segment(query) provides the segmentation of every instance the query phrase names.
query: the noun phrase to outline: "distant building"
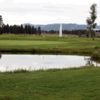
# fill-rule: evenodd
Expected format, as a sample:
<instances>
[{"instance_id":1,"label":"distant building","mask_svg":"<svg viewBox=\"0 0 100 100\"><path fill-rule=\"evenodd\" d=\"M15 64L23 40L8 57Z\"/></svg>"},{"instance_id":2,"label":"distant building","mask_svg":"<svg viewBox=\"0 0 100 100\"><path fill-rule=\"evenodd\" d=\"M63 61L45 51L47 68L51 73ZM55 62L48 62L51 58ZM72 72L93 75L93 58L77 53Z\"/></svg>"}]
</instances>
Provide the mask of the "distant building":
<instances>
[{"instance_id":1,"label":"distant building","mask_svg":"<svg viewBox=\"0 0 100 100\"><path fill-rule=\"evenodd\" d=\"M96 28L94 29L92 29L96 32L100 31L100 29Z\"/></svg>"},{"instance_id":2,"label":"distant building","mask_svg":"<svg viewBox=\"0 0 100 100\"><path fill-rule=\"evenodd\" d=\"M95 27L94 31L97 37L100 37L100 29L96 28Z\"/></svg>"}]
</instances>

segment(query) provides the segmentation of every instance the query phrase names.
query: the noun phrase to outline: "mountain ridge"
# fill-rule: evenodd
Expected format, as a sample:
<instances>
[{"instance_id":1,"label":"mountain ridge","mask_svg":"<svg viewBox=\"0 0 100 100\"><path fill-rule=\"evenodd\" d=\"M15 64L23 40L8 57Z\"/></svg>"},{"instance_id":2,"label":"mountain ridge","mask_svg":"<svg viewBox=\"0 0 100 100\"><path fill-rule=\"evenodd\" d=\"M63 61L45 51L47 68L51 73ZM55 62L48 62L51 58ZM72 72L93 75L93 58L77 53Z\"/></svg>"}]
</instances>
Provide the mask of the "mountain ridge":
<instances>
[{"instance_id":1,"label":"mountain ridge","mask_svg":"<svg viewBox=\"0 0 100 100\"><path fill-rule=\"evenodd\" d=\"M30 24L28 23L23 25L30 25L36 27L34 28L41 27L41 30L46 31L51 31L51 30L55 31L59 31L60 23L48 24L44 25L40 24L34 25L36 24ZM62 24L62 28L63 30L67 30L71 31L72 30L83 30L87 28L87 25L83 24L67 23L69 24L63 23ZM100 31L100 25L99 25L97 27Z\"/></svg>"}]
</instances>

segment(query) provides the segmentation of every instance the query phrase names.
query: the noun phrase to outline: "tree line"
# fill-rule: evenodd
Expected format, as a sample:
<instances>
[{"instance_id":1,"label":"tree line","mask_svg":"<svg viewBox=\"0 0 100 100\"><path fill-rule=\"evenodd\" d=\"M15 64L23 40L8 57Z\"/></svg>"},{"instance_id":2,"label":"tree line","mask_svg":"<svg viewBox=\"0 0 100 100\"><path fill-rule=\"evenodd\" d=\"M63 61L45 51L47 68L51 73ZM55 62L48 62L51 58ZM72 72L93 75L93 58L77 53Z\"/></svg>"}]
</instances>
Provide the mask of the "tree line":
<instances>
[{"instance_id":1,"label":"tree line","mask_svg":"<svg viewBox=\"0 0 100 100\"><path fill-rule=\"evenodd\" d=\"M63 34L68 35L76 35L80 37L89 37L88 31L85 29L83 30L63 30L63 32L62 30ZM50 34L58 34L60 32L58 31L51 30L49 31L43 31L43 33ZM100 32L100 31L99 30L99 32Z\"/></svg>"},{"instance_id":2,"label":"tree line","mask_svg":"<svg viewBox=\"0 0 100 100\"><path fill-rule=\"evenodd\" d=\"M36 28L34 26L28 25L10 25L6 24L8 25L3 25L3 27L0 27L0 34L6 34L4 33L9 34L36 34L40 35L41 33L41 28L40 27Z\"/></svg>"},{"instance_id":3,"label":"tree line","mask_svg":"<svg viewBox=\"0 0 100 100\"><path fill-rule=\"evenodd\" d=\"M10 24L5 25L3 22L3 19L1 15L0 16L0 34L6 34L4 33L9 34L36 34L41 35L41 28L40 27L36 28L32 25L24 24L26 25L8 25Z\"/></svg>"}]
</instances>

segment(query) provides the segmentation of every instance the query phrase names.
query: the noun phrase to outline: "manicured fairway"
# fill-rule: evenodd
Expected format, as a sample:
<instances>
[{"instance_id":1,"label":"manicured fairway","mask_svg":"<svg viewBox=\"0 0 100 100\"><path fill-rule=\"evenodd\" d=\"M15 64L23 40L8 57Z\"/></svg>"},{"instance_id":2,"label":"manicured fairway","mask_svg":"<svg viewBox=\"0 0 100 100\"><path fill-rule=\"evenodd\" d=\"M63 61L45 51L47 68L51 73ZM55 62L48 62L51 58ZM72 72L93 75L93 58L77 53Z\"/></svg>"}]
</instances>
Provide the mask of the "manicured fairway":
<instances>
[{"instance_id":1,"label":"manicured fairway","mask_svg":"<svg viewBox=\"0 0 100 100\"><path fill-rule=\"evenodd\" d=\"M67 36L60 38L56 36L48 36L44 35L44 36L26 35L0 35L0 51L3 52L8 52L6 51L12 52L16 51L17 52L24 52L24 50L27 52L38 53L39 50L41 54L42 53L61 53L66 54L70 52L72 53L75 52L82 54L83 53L84 55L84 51L86 52L87 50L87 54L88 54L90 50L90 53L96 49L100 48L100 39L98 38L97 38L93 41L92 39L86 38L70 37L65 37Z\"/></svg>"},{"instance_id":2,"label":"manicured fairway","mask_svg":"<svg viewBox=\"0 0 100 100\"><path fill-rule=\"evenodd\" d=\"M100 68L93 68L93 67L91 68L74 69L60 70L54 70L44 71L32 72L28 72L4 73L0 73L0 100L100 100Z\"/></svg>"},{"instance_id":3,"label":"manicured fairway","mask_svg":"<svg viewBox=\"0 0 100 100\"><path fill-rule=\"evenodd\" d=\"M21 46L24 47L25 45L27 49L27 47L34 48L36 47L41 48L55 48L53 47L58 48L93 48L97 46L98 47L100 47L100 39L98 38L97 37L94 41L90 38L86 38L70 37L64 37L60 38L54 35L55 36L47 36L43 35L45 36L28 35L0 35L0 46L1 48L5 46L7 49L7 47L9 48L13 47L13 45L16 49L17 48ZM9 47L10 45L11 47Z\"/></svg>"},{"instance_id":4,"label":"manicured fairway","mask_svg":"<svg viewBox=\"0 0 100 100\"><path fill-rule=\"evenodd\" d=\"M48 48L52 47L53 48L57 46L59 47L60 45L61 47L63 43L65 46L66 42L60 41L62 42L58 41L44 41L36 40L38 41L34 40L35 41L31 40L0 40L0 47L3 48L17 48L22 49L20 48L24 49L22 48L26 49L25 48L31 49L29 48Z\"/></svg>"}]
</instances>

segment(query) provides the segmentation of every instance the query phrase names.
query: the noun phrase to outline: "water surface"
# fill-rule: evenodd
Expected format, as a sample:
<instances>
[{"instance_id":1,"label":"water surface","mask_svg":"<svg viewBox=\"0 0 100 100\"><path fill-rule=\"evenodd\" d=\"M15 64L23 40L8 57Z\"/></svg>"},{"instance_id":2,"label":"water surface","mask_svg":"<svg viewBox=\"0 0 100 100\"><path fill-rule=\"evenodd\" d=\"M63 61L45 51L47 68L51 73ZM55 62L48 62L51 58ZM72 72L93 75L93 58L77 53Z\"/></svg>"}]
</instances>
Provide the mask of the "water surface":
<instances>
[{"instance_id":1,"label":"water surface","mask_svg":"<svg viewBox=\"0 0 100 100\"><path fill-rule=\"evenodd\" d=\"M90 60L90 57L86 56L81 56L65 55L23 55L7 54L3 54L2 56L1 54L0 63L0 71L4 72L7 71L13 71L22 69L31 70L49 69L58 69L67 68L80 67L92 64L96 66L100 66L100 64L98 64L95 62Z\"/></svg>"}]
</instances>

